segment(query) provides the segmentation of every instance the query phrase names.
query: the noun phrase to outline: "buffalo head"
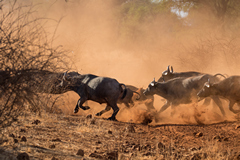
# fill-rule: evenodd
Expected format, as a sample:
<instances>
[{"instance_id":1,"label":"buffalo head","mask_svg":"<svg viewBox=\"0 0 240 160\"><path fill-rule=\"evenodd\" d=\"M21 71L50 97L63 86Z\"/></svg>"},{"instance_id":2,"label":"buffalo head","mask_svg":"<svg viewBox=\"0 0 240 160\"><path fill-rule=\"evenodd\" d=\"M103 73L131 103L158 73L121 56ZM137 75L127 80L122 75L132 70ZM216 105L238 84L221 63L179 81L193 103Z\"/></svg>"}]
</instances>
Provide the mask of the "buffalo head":
<instances>
[{"instance_id":1,"label":"buffalo head","mask_svg":"<svg viewBox=\"0 0 240 160\"><path fill-rule=\"evenodd\" d=\"M209 79L208 78L208 82L205 83L203 87L197 94L197 96L198 96L200 100L209 96L214 95L216 91L215 88L215 84L211 84Z\"/></svg>"},{"instance_id":2,"label":"buffalo head","mask_svg":"<svg viewBox=\"0 0 240 160\"><path fill-rule=\"evenodd\" d=\"M171 65L171 71L170 69L170 65L166 68L168 69L162 72L162 76L158 79L158 82L162 82L167 81L170 79L172 79L174 75L173 76L174 71L173 73L173 68Z\"/></svg>"},{"instance_id":3,"label":"buffalo head","mask_svg":"<svg viewBox=\"0 0 240 160\"><path fill-rule=\"evenodd\" d=\"M79 76L81 75L77 72L69 72L67 71L63 73L62 76L60 83L57 85L57 88L61 88L60 89L65 91L65 92L69 90L71 88L68 88L75 84L75 80L76 80L78 76Z\"/></svg>"},{"instance_id":4,"label":"buffalo head","mask_svg":"<svg viewBox=\"0 0 240 160\"><path fill-rule=\"evenodd\" d=\"M155 77L152 82L148 85L148 88L144 90L143 94L147 96L150 95L154 95L155 94L157 82L155 81Z\"/></svg>"}]
</instances>

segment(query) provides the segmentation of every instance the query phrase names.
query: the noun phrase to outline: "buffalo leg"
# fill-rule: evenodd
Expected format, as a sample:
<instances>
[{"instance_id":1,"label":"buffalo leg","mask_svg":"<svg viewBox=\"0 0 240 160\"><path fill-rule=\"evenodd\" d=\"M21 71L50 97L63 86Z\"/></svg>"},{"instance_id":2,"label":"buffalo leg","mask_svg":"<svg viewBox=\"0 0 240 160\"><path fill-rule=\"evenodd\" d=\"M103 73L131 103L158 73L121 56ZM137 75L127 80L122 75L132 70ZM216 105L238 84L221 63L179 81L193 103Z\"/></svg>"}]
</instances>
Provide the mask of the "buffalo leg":
<instances>
[{"instance_id":1,"label":"buffalo leg","mask_svg":"<svg viewBox=\"0 0 240 160\"><path fill-rule=\"evenodd\" d=\"M170 105L170 104L167 100L166 104L164 104L161 108L158 113L160 113L166 110Z\"/></svg>"},{"instance_id":2,"label":"buffalo leg","mask_svg":"<svg viewBox=\"0 0 240 160\"><path fill-rule=\"evenodd\" d=\"M111 106L107 105L105 109L97 113L96 116L100 116L105 113L111 109Z\"/></svg>"},{"instance_id":3,"label":"buffalo leg","mask_svg":"<svg viewBox=\"0 0 240 160\"><path fill-rule=\"evenodd\" d=\"M128 103L124 103L126 107L130 108L130 105Z\"/></svg>"},{"instance_id":4,"label":"buffalo leg","mask_svg":"<svg viewBox=\"0 0 240 160\"><path fill-rule=\"evenodd\" d=\"M111 105L113 110L113 112L112 116L107 119L109 120L115 120L116 122L116 114L118 113L119 109L117 105L115 104L113 105Z\"/></svg>"},{"instance_id":5,"label":"buffalo leg","mask_svg":"<svg viewBox=\"0 0 240 160\"><path fill-rule=\"evenodd\" d=\"M171 104L167 101L161 108L158 112L157 114L158 114L166 110L170 105ZM155 121L156 123L160 121L161 120L160 116L155 116Z\"/></svg>"},{"instance_id":6,"label":"buffalo leg","mask_svg":"<svg viewBox=\"0 0 240 160\"><path fill-rule=\"evenodd\" d=\"M216 103L220 110L223 116L225 116L225 112L223 107L222 104L222 103L219 98L214 96L213 98L212 96L213 101Z\"/></svg>"},{"instance_id":7,"label":"buffalo leg","mask_svg":"<svg viewBox=\"0 0 240 160\"><path fill-rule=\"evenodd\" d=\"M82 106L83 104L87 99L83 97L84 98L81 97L78 101L76 106L74 110L74 113L77 113L79 109L79 107L83 109L83 110L87 110L91 108L88 106Z\"/></svg>"},{"instance_id":8,"label":"buffalo leg","mask_svg":"<svg viewBox=\"0 0 240 160\"><path fill-rule=\"evenodd\" d=\"M134 106L134 103L132 99L128 102L130 103L126 103L124 104L129 108ZM127 105L128 105L129 106L127 106Z\"/></svg>"},{"instance_id":9,"label":"buffalo leg","mask_svg":"<svg viewBox=\"0 0 240 160\"><path fill-rule=\"evenodd\" d=\"M172 109L171 112L171 117L175 115L176 111L176 107L178 107L176 105L172 105L171 108Z\"/></svg>"},{"instance_id":10,"label":"buffalo leg","mask_svg":"<svg viewBox=\"0 0 240 160\"><path fill-rule=\"evenodd\" d=\"M155 110L156 110L153 105L154 100L152 99L147 99L145 102L145 106L146 106L148 111Z\"/></svg>"},{"instance_id":11,"label":"buffalo leg","mask_svg":"<svg viewBox=\"0 0 240 160\"><path fill-rule=\"evenodd\" d=\"M210 103L211 99L208 97L209 98L205 98L204 101L203 105L206 106L208 106Z\"/></svg>"},{"instance_id":12,"label":"buffalo leg","mask_svg":"<svg viewBox=\"0 0 240 160\"><path fill-rule=\"evenodd\" d=\"M233 107L235 103L235 102L230 101L229 104L229 110L236 114L237 113L239 113L240 111L240 110L237 110L233 109Z\"/></svg>"}]
</instances>

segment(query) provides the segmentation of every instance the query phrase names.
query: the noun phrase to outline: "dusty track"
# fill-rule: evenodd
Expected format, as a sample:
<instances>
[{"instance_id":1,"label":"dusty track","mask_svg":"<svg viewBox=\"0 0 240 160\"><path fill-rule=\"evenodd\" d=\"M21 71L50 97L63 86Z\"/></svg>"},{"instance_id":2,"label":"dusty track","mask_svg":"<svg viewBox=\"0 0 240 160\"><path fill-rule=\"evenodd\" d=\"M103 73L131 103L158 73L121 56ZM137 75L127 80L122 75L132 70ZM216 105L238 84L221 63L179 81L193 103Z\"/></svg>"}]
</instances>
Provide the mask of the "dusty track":
<instances>
[{"instance_id":1,"label":"dusty track","mask_svg":"<svg viewBox=\"0 0 240 160\"><path fill-rule=\"evenodd\" d=\"M184 159L191 159L197 157L201 159L213 159L226 158L231 159L239 157L240 143L240 122L224 122L206 125L187 125L165 124L153 126L123 122L114 122L99 118L91 118L84 116L70 116L50 114L46 114L41 117L31 116L22 117L13 126L2 131L0 151L0 159L15 157L20 153L26 152L30 157L30 159L51 159L54 157L58 159L135 159L161 159L165 158ZM77 153L83 155L77 155Z\"/></svg>"}]
</instances>

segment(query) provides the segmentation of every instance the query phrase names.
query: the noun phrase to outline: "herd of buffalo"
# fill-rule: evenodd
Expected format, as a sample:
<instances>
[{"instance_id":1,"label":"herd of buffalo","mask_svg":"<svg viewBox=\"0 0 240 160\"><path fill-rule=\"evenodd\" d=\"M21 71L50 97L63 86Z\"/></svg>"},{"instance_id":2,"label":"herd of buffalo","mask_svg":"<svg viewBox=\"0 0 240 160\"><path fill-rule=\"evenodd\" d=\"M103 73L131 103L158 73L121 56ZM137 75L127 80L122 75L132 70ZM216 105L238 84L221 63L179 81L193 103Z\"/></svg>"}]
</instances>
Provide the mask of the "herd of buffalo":
<instances>
[{"instance_id":1,"label":"herd of buffalo","mask_svg":"<svg viewBox=\"0 0 240 160\"><path fill-rule=\"evenodd\" d=\"M85 110L89 109L89 106L83 106L84 102L91 100L101 104L106 103L106 108L95 115L99 116L113 108L113 115L107 119L112 120L116 120L116 115L119 110L117 103L124 103L128 107L133 104L135 100L146 100L146 105L148 109L154 109L153 105L154 95L158 95L166 99L166 102L157 113L160 113L167 109L169 106L174 107L181 104L196 103L199 101L204 99L204 105L209 105L210 101L213 100L219 108L224 117L225 113L220 97L229 101L229 110L235 113L239 113L240 111L233 108L234 104L240 102L240 76L231 76L226 78L223 74L217 74L213 75L197 72L174 72L172 67L168 66L166 71L162 72L162 76L157 81L153 80L146 89L138 88L133 86L120 83L115 79L106 77L101 77L90 74L80 74L76 72L67 72L63 73L60 82L55 89L59 93L70 91L76 92L80 97L74 110L74 114L78 112L79 108ZM133 99L134 93L138 94L138 98Z\"/></svg>"},{"instance_id":2,"label":"herd of buffalo","mask_svg":"<svg viewBox=\"0 0 240 160\"><path fill-rule=\"evenodd\" d=\"M70 91L76 92L80 97L74 110L74 114L78 112L79 108L86 110L91 107L82 104L88 100L92 100L101 104L106 102L106 108L95 115L100 116L112 108L113 112L109 120L116 120L116 116L119 110L117 104L123 103L128 107L133 106L135 101L140 101L144 102L148 110L155 109L153 105L155 94L165 99L166 103L161 108L158 113L165 111L169 106L174 107L182 104L197 103L202 100L204 100L204 105L209 105L211 100L213 100L219 108L224 117L225 113L221 99L225 99L229 101L229 110L236 114L240 112L233 107L235 103L240 103L240 76L234 76L226 77L221 74L216 74L214 75L197 72L174 72L172 67L168 66L166 70L162 72L162 76L157 81L153 80L146 89L136 87L131 85L127 85L120 83L115 79L107 77L102 77L90 74L80 74L77 72L73 72L57 73L57 75L53 76L52 72L43 73L50 83L45 85L48 90L42 91L46 93L61 94ZM39 82L33 82L32 86L34 87ZM42 78L42 75L38 76ZM47 86L49 84L52 86Z\"/></svg>"}]
</instances>

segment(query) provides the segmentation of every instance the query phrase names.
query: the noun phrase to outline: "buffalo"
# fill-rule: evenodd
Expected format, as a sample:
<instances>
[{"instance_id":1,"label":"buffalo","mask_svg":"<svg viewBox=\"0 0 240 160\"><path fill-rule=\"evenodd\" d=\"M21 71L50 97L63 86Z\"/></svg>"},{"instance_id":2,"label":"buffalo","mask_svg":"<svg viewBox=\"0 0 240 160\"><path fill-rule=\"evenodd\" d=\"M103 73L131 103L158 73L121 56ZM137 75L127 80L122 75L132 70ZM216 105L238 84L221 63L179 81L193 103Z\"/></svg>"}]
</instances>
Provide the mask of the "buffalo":
<instances>
[{"instance_id":1,"label":"buffalo","mask_svg":"<svg viewBox=\"0 0 240 160\"><path fill-rule=\"evenodd\" d=\"M154 100L154 96L147 96L143 94L144 90L143 88L138 88L134 86L130 85L126 85L129 90L130 88L130 90L138 95L138 96L136 99L134 95L132 96L133 104L135 103L133 102L138 102L145 105L146 106L148 111L153 110L155 110L155 107L153 106ZM125 99L127 96L124 98Z\"/></svg>"},{"instance_id":2,"label":"buffalo","mask_svg":"<svg viewBox=\"0 0 240 160\"><path fill-rule=\"evenodd\" d=\"M203 75L207 73L205 73L192 71L182 72L174 72L173 69L172 65L170 70L170 65L169 65L166 70L162 72L162 76L159 78L157 82L161 82L168 81L168 80L180 77L186 78L190 77ZM209 98L205 98L203 106L204 105L206 106L210 104L211 99ZM221 101L216 99L215 100L214 102L218 105L216 106L219 106L219 108L223 108L222 105ZM218 74L213 75L216 77L217 76L222 76L223 78L227 78L223 75L218 73ZM225 115L225 111L224 113L221 109L223 115Z\"/></svg>"},{"instance_id":3,"label":"buffalo","mask_svg":"<svg viewBox=\"0 0 240 160\"><path fill-rule=\"evenodd\" d=\"M134 102L135 100L139 100L141 97L141 96L138 92L134 91L135 89L135 87L131 85L126 85L127 89L127 93L125 97L122 99L118 99L117 103L120 104L121 104L123 103L126 107L131 108L129 107L134 106ZM134 99L134 94L137 94L138 96L138 97Z\"/></svg>"},{"instance_id":4,"label":"buffalo","mask_svg":"<svg viewBox=\"0 0 240 160\"><path fill-rule=\"evenodd\" d=\"M77 93L80 97L74 110L74 113L77 113L79 109L80 108L84 110L90 109L90 107L88 106L83 106L83 103L87 101L87 100L91 100L97 102L101 104L103 103L107 103L107 105L105 109L95 115L100 116L104 113L108 111L112 108L113 112L112 116L107 119L112 120L116 120L116 116L119 110L117 103L118 99L122 99L126 96L127 92L126 86L124 84L120 83L115 79L107 77L102 77L91 74L83 74L75 76L69 76L72 74L70 73L65 72L62 78L61 82L58 86L66 92L67 91L73 91ZM121 87L124 86L124 89Z\"/></svg>"},{"instance_id":5,"label":"buffalo","mask_svg":"<svg viewBox=\"0 0 240 160\"><path fill-rule=\"evenodd\" d=\"M229 102L229 110L233 112L234 113L239 113L240 111L240 110L237 110L233 109L234 104L237 103L239 104L240 102L240 76L231 76L219 82L213 83L210 81L206 82L203 87L197 94L200 98L205 98L211 96L219 96L224 98L228 100Z\"/></svg>"},{"instance_id":6,"label":"buffalo","mask_svg":"<svg viewBox=\"0 0 240 160\"><path fill-rule=\"evenodd\" d=\"M180 104L186 104L199 101L198 100L197 94L200 89L201 89L205 82L209 80L213 82L218 82L219 78L214 75L204 74L202 75L185 78L186 77L180 77L168 80L169 81L163 82L156 82L155 79L149 84L147 89L144 92L145 95L152 95L156 94L166 99L167 100L166 104L163 105L159 112L160 113L167 109L170 106L174 107ZM211 97L218 106L221 111L224 116L225 112L222 106L220 99L216 96Z\"/></svg>"},{"instance_id":7,"label":"buffalo","mask_svg":"<svg viewBox=\"0 0 240 160\"><path fill-rule=\"evenodd\" d=\"M171 71L170 69L170 65L166 68L168 69L162 72L162 76L159 78L157 82L160 82L167 81L174 78L183 77L187 78L188 77L196 76L204 74L205 73L191 71L185 72L174 72L173 69L172 65L171 67Z\"/></svg>"}]
</instances>

